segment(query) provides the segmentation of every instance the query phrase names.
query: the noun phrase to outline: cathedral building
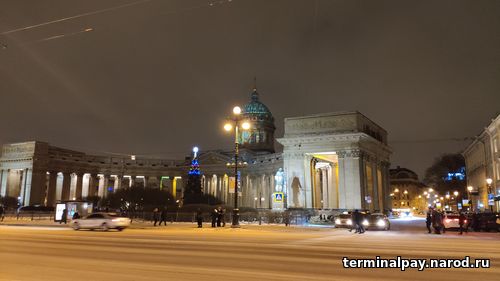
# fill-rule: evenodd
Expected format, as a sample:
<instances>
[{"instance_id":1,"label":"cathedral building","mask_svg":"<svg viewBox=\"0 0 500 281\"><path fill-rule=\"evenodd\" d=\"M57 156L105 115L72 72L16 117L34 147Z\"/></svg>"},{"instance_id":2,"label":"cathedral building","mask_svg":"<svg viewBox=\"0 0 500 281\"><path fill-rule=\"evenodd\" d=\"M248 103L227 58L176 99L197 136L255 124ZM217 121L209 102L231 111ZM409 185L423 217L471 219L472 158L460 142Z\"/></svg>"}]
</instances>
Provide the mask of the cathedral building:
<instances>
[{"instance_id":1,"label":"cathedral building","mask_svg":"<svg viewBox=\"0 0 500 281\"><path fill-rule=\"evenodd\" d=\"M389 158L391 151L387 144L387 131L359 112L337 112L285 118L284 135L276 139L284 147L282 152L275 152L275 121L270 109L260 100L258 92L254 88L249 103L243 107L242 117L251 123L250 130L242 131L239 138L241 163L240 188L237 193L241 207L269 209L295 208L348 210L353 209L383 210L391 208L389 178ZM119 189L138 184L148 188L167 189L176 199L182 199L185 182L190 165L190 159L169 159L118 157L88 154L83 152L65 149L41 141L32 141L20 143L4 144L0 161L0 196L17 197L21 205L53 205L60 200L77 200L92 196L104 197ZM234 200L234 151L215 150L201 152L198 157L201 171L203 192L211 194L232 207ZM282 204L275 203L282 199Z\"/></svg>"}]
</instances>

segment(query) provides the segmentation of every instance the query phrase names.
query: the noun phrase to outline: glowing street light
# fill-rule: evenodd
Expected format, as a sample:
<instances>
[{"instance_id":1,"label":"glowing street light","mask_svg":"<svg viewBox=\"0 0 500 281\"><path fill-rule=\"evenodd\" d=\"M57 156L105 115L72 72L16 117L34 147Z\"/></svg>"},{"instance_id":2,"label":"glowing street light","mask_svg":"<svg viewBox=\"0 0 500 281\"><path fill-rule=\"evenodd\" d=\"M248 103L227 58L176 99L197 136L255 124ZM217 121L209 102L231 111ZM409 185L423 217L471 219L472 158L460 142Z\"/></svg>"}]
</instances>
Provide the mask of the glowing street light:
<instances>
[{"instance_id":1,"label":"glowing street light","mask_svg":"<svg viewBox=\"0 0 500 281\"><path fill-rule=\"evenodd\" d=\"M486 181L487 185L488 199L489 197L492 192L491 188L492 186L491 187L493 180L491 178L487 178ZM493 206L489 203L491 202L488 202L490 206L490 209L493 213Z\"/></svg>"},{"instance_id":2,"label":"glowing street light","mask_svg":"<svg viewBox=\"0 0 500 281\"><path fill-rule=\"evenodd\" d=\"M234 186L234 207L231 227L236 228L240 227L239 222L238 196L238 168L239 162L238 164L239 148L239 129L247 130L251 127L250 123L246 122L247 121L242 120L241 115L242 109L238 106L233 107L233 115L224 126L224 129L228 132L232 130L234 126L235 137L234 141L235 145L235 156L234 173L235 177Z\"/></svg>"},{"instance_id":3,"label":"glowing street light","mask_svg":"<svg viewBox=\"0 0 500 281\"><path fill-rule=\"evenodd\" d=\"M241 113L241 108L239 106L235 106L233 109L233 113L236 115L240 115Z\"/></svg>"},{"instance_id":4,"label":"glowing street light","mask_svg":"<svg viewBox=\"0 0 500 281\"><path fill-rule=\"evenodd\" d=\"M457 197L459 193L458 191L454 191L453 193L455 197Z\"/></svg>"}]
</instances>

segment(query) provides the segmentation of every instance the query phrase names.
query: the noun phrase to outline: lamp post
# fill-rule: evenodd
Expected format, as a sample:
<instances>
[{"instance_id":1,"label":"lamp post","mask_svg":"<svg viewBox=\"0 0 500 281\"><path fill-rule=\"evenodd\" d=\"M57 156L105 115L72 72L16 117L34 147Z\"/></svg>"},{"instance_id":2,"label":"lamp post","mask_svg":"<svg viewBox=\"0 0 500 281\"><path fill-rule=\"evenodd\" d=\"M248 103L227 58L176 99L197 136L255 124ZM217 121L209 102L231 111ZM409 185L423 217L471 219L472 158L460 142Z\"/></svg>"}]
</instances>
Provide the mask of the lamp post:
<instances>
[{"instance_id":1,"label":"lamp post","mask_svg":"<svg viewBox=\"0 0 500 281\"><path fill-rule=\"evenodd\" d=\"M235 177L234 188L234 207L233 212L232 223L231 228L240 228L239 221L238 196L238 168L239 146L239 133L240 125L242 130L247 130L251 127L249 123L242 120L241 115L241 109L238 105L233 108L233 115L224 126L225 131L231 131L234 125L235 139L235 154L234 173Z\"/></svg>"},{"instance_id":2,"label":"lamp post","mask_svg":"<svg viewBox=\"0 0 500 281\"><path fill-rule=\"evenodd\" d=\"M468 194L469 205L470 205L469 207L471 211L473 211L472 204L471 196L471 192L473 189L473 187L472 186L468 186L467 188Z\"/></svg>"},{"instance_id":3,"label":"lamp post","mask_svg":"<svg viewBox=\"0 0 500 281\"><path fill-rule=\"evenodd\" d=\"M488 199L488 204L490 208L490 211L493 211L493 207L490 203L489 200L491 192L492 194L491 190L491 186L493 181L491 178L487 178L486 181L487 185Z\"/></svg>"}]
</instances>

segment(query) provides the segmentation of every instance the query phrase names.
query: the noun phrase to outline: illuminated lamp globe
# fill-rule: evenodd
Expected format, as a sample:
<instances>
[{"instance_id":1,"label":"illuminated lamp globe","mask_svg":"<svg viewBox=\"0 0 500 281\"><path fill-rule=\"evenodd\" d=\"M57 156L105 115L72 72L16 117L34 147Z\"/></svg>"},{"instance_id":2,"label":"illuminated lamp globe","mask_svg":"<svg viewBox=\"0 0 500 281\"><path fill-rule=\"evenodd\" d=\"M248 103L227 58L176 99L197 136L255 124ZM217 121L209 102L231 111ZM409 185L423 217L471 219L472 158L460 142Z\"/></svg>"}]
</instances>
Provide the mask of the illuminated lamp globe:
<instances>
[{"instance_id":1,"label":"illuminated lamp globe","mask_svg":"<svg viewBox=\"0 0 500 281\"><path fill-rule=\"evenodd\" d=\"M249 122L245 122L243 123L242 124L242 129L246 130L250 129L250 123Z\"/></svg>"},{"instance_id":2,"label":"illuminated lamp globe","mask_svg":"<svg viewBox=\"0 0 500 281\"><path fill-rule=\"evenodd\" d=\"M193 146L193 151L194 153L198 153L199 149L199 148L195 146L194 148Z\"/></svg>"},{"instance_id":3,"label":"illuminated lamp globe","mask_svg":"<svg viewBox=\"0 0 500 281\"><path fill-rule=\"evenodd\" d=\"M493 180L491 178L487 178L486 181L487 184L490 185L492 184Z\"/></svg>"},{"instance_id":4,"label":"illuminated lamp globe","mask_svg":"<svg viewBox=\"0 0 500 281\"><path fill-rule=\"evenodd\" d=\"M473 187L472 186L468 186L467 189L469 192L473 190Z\"/></svg>"},{"instance_id":5,"label":"illuminated lamp globe","mask_svg":"<svg viewBox=\"0 0 500 281\"><path fill-rule=\"evenodd\" d=\"M229 131L233 130L232 129L232 125L228 123L227 122L224 126L224 130Z\"/></svg>"},{"instance_id":6,"label":"illuminated lamp globe","mask_svg":"<svg viewBox=\"0 0 500 281\"><path fill-rule=\"evenodd\" d=\"M241 114L241 108L239 106L235 106L233 109L233 113L237 115Z\"/></svg>"}]
</instances>

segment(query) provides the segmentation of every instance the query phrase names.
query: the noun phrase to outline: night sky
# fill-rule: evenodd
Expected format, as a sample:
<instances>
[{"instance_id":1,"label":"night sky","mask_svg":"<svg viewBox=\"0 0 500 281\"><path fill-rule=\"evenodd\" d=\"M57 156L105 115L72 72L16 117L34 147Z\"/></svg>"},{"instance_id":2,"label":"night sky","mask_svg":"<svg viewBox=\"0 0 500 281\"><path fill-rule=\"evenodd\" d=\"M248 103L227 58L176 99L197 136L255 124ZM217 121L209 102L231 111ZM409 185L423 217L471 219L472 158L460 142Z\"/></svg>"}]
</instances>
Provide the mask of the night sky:
<instances>
[{"instance_id":1,"label":"night sky","mask_svg":"<svg viewBox=\"0 0 500 281\"><path fill-rule=\"evenodd\" d=\"M275 115L278 137L283 135L283 118L325 112L358 110L386 129L394 152L391 158L393 166L400 165L414 170L421 175L439 153L461 151L469 142L462 139L477 135L500 111L500 1L436 1L414 1L240 0L226 1L150 0L38 1L0 0L0 143L33 140L49 141L53 145L91 152L107 152L178 158L188 154L193 145L199 145L201 150L231 148L232 138L222 131L223 120L235 104L243 105L249 100L255 75L261 99Z\"/></svg>"}]
</instances>

